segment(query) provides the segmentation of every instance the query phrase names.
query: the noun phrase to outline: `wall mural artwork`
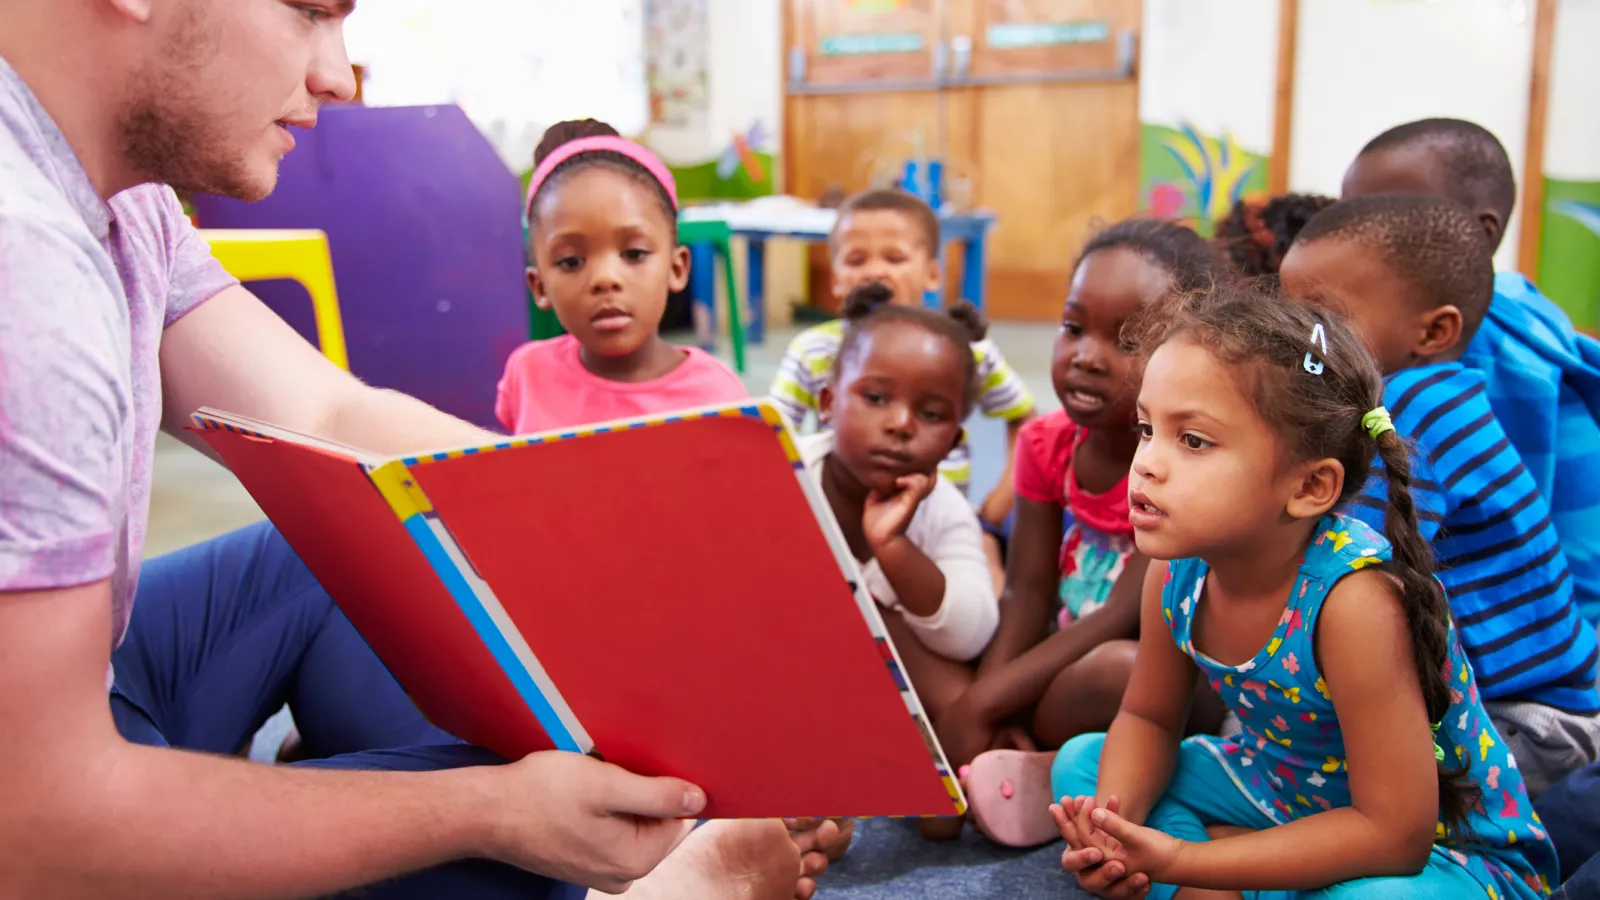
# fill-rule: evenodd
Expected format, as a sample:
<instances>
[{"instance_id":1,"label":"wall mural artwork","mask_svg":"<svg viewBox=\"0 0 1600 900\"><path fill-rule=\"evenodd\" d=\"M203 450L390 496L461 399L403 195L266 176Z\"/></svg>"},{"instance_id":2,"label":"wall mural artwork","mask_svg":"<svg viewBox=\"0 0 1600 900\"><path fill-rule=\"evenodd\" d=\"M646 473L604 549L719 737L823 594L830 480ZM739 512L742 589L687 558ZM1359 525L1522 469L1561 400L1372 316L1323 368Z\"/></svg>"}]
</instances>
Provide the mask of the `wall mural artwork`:
<instances>
[{"instance_id":1,"label":"wall mural artwork","mask_svg":"<svg viewBox=\"0 0 1600 900\"><path fill-rule=\"evenodd\" d=\"M1594 333L1600 329L1600 181L1569 180L1547 177L1545 193L1546 204L1541 237L1540 268L1537 281L1541 291L1568 313L1576 327Z\"/></svg>"},{"instance_id":2,"label":"wall mural artwork","mask_svg":"<svg viewBox=\"0 0 1600 900\"><path fill-rule=\"evenodd\" d=\"M1151 215L1187 221L1203 234L1210 235L1211 222L1226 215L1238 199L1265 194L1267 187L1267 156L1241 147L1230 135L1209 135L1184 122L1175 127L1143 122L1141 129L1141 154L1140 175L1142 207Z\"/></svg>"}]
</instances>

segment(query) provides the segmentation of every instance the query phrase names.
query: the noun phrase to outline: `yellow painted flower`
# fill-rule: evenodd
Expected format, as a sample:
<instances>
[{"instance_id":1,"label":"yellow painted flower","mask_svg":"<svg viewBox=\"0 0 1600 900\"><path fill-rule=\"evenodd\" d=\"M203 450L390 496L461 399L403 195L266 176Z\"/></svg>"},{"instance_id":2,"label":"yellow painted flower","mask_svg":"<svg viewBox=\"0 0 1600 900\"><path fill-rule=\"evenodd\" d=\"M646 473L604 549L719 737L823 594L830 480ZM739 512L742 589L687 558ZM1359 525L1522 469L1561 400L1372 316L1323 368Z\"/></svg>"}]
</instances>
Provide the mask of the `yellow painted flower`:
<instances>
[{"instance_id":1,"label":"yellow painted flower","mask_svg":"<svg viewBox=\"0 0 1600 900\"><path fill-rule=\"evenodd\" d=\"M1349 564L1352 569L1358 571L1368 566L1380 564L1383 561L1375 555L1358 557L1352 560Z\"/></svg>"},{"instance_id":2,"label":"yellow painted flower","mask_svg":"<svg viewBox=\"0 0 1600 900\"><path fill-rule=\"evenodd\" d=\"M1268 644L1267 651L1269 656L1275 654L1279 647L1281 646L1282 640L1279 638L1274 637Z\"/></svg>"},{"instance_id":3,"label":"yellow painted flower","mask_svg":"<svg viewBox=\"0 0 1600 900\"><path fill-rule=\"evenodd\" d=\"M1353 540L1347 531L1343 530L1337 532L1330 530L1325 533L1325 536L1333 542L1333 548L1336 552L1341 550Z\"/></svg>"},{"instance_id":4,"label":"yellow painted flower","mask_svg":"<svg viewBox=\"0 0 1600 900\"><path fill-rule=\"evenodd\" d=\"M1480 757L1480 761L1486 761L1488 750L1496 744L1488 729L1484 729L1479 733Z\"/></svg>"},{"instance_id":5,"label":"yellow painted flower","mask_svg":"<svg viewBox=\"0 0 1600 900\"><path fill-rule=\"evenodd\" d=\"M1327 699L1331 699L1327 684L1324 677L1319 676L1314 686L1318 693Z\"/></svg>"}]
</instances>

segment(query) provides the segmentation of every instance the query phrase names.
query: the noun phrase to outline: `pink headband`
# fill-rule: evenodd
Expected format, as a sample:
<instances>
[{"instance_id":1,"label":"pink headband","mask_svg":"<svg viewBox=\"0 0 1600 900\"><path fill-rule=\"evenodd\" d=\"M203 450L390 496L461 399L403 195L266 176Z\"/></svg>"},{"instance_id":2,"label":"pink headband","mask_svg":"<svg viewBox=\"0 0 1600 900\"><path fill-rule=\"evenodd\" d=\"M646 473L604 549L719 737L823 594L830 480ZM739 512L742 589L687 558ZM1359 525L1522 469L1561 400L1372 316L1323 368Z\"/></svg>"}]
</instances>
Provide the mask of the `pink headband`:
<instances>
[{"instance_id":1,"label":"pink headband","mask_svg":"<svg viewBox=\"0 0 1600 900\"><path fill-rule=\"evenodd\" d=\"M573 157L587 152L611 152L620 154L641 165L658 181L665 190L675 210L679 207L674 178L663 162L648 149L634 142L615 136L593 136L578 139L562 144L541 162L532 176L525 202L525 211L531 215L533 200L542 185L556 168Z\"/></svg>"}]
</instances>

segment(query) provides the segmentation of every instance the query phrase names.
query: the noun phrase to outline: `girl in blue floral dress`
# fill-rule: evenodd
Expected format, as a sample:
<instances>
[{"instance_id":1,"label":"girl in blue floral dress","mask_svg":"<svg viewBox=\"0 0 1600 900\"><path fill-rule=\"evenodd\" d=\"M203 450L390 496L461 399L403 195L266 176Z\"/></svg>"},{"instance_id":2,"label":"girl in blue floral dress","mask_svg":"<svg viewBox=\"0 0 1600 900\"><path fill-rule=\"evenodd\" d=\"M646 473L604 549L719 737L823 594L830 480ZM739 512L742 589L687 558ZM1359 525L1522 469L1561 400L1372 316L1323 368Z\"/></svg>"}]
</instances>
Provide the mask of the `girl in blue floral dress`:
<instances>
[{"instance_id":1,"label":"girl in blue floral dress","mask_svg":"<svg viewBox=\"0 0 1600 900\"><path fill-rule=\"evenodd\" d=\"M1123 705L1108 734L1075 738L1056 755L1051 774L1056 823L1069 844L1062 863L1089 891L1111 897L1472 898L1546 897L1557 870L1553 848L1534 813L1515 763L1482 706L1410 499L1408 449L1379 405L1383 383L1357 338L1328 313L1226 286L1168 309L1140 343L1148 353L1139 406L1141 441L1130 474L1130 515L1139 551L1155 560L1146 578L1139 655ZM1206 678L1242 721L1240 734L1180 739L1196 678ZM1362 488L1375 452L1390 473L1386 536L1332 512Z\"/></svg>"}]
</instances>

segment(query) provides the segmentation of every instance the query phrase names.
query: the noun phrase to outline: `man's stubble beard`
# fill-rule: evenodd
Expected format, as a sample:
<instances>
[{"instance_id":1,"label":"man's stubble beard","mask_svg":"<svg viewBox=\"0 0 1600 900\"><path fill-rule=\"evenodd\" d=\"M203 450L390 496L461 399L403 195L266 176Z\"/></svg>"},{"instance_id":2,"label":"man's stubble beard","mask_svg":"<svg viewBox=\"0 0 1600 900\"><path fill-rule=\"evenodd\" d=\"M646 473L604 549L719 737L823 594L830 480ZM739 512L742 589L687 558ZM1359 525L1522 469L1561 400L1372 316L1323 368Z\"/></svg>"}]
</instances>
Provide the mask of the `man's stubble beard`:
<instances>
[{"instance_id":1,"label":"man's stubble beard","mask_svg":"<svg viewBox=\"0 0 1600 900\"><path fill-rule=\"evenodd\" d=\"M206 65L217 56L216 44L206 25L203 3L192 3L161 52L132 79L128 100L118 120L119 153L141 181L163 183L181 191L221 195L251 202L265 198L275 187L276 167L268 180L253 178L246 153L233 146L227 133L226 105L208 96Z\"/></svg>"}]
</instances>

